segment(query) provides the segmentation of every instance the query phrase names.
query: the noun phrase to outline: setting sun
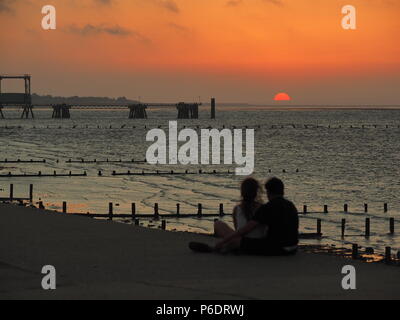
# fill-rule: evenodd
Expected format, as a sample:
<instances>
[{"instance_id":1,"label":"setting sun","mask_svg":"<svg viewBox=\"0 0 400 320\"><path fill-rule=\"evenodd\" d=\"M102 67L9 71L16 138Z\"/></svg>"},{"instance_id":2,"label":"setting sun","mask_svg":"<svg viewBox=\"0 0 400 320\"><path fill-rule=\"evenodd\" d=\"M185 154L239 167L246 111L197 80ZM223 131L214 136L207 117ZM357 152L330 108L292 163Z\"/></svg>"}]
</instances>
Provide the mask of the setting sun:
<instances>
[{"instance_id":1,"label":"setting sun","mask_svg":"<svg viewBox=\"0 0 400 320\"><path fill-rule=\"evenodd\" d=\"M286 93L279 93L275 95L274 100L277 101L290 101L291 99L291 97Z\"/></svg>"}]
</instances>

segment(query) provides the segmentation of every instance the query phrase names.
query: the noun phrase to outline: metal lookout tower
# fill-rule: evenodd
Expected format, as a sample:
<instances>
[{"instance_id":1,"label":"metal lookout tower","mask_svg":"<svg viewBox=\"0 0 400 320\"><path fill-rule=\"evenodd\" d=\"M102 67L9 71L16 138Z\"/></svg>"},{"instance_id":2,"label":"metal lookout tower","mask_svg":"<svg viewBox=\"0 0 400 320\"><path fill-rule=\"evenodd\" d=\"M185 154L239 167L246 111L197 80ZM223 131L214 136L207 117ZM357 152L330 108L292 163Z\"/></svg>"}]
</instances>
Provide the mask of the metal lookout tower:
<instances>
[{"instance_id":1,"label":"metal lookout tower","mask_svg":"<svg viewBox=\"0 0 400 320\"><path fill-rule=\"evenodd\" d=\"M19 106L23 107L23 111L21 117L22 118L29 118L30 114L33 119L34 117L32 104L31 97L31 76L27 74L23 75L0 75L0 118L4 118L4 114L3 114L2 110L4 106ZM25 89L25 93L2 93L2 80L6 80L8 79L19 79L24 80Z\"/></svg>"}]
</instances>

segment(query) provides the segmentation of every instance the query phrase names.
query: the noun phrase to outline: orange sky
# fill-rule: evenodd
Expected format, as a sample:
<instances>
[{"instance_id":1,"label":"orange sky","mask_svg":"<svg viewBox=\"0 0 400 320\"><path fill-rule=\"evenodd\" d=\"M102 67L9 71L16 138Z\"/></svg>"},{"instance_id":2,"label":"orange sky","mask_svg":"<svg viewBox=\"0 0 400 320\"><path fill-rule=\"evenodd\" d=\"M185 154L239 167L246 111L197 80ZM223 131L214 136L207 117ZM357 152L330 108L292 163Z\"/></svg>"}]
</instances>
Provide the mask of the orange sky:
<instances>
[{"instance_id":1,"label":"orange sky","mask_svg":"<svg viewBox=\"0 0 400 320\"><path fill-rule=\"evenodd\" d=\"M238 101L260 103L272 103L275 93L283 91L288 92L296 103L354 104L361 103L400 104L400 99L397 94L400 83L400 45L397 39L400 28L400 1L392 0L230 0L45 0L0 0L0 70L7 73L32 73L34 92L64 95L100 95L136 97L141 95L146 100L189 100L202 96L205 100L214 95L221 101ZM41 29L41 6L53 4L57 10L57 31L45 31ZM341 26L341 7L349 3L357 8L357 31L343 30Z\"/></svg>"}]
</instances>

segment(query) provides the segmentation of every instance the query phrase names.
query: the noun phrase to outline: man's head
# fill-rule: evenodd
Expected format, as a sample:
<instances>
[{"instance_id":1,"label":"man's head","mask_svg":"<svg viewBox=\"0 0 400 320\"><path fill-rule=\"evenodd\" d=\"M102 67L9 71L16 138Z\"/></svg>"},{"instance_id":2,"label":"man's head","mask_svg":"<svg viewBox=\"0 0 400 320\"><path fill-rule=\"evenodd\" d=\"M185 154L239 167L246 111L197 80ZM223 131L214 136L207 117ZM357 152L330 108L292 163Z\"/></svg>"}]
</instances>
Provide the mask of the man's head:
<instances>
[{"instance_id":1,"label":"man's head","mask_svg":"<svg viewBox=\"0 0 400 320\"><path fill-rule=\"evenodd\" d=\"M275 177L273 177L268 180L265 185L265 188L267 192L268 199L271 200L276 197L283 196L284 194L284 186L283 181Z\"/></svg>"}]
</instances>

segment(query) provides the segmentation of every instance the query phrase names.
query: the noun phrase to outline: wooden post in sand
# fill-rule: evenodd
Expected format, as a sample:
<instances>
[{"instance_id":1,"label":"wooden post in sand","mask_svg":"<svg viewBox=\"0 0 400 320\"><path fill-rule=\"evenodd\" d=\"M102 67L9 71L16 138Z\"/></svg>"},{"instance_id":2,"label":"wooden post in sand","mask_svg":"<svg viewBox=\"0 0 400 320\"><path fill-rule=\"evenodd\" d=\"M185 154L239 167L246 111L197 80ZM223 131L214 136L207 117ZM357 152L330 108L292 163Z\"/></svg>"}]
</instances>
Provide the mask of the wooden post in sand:
<instances>
[{"instance_id":1,"label":"wooden post in sand","mask_svg":"<svg viewBox=\"0 0 400 320\"><path fill-rule=\"evenodd\" d=\"M63 213L67 213L67 202L64 201L62 205L62 211Z\"/></svg>"},{"instance_id":2,"label":"wooden post in sand","mask_svg":"<svg viewBox=\"0 0 400 320\"><path fill-rule=\"evenodd\" d=\"M320 235L322 234L322 221L321 219L317 219L317 234Z\"/></svg>"},{"instance_id":3,"label":"wooden post in sand","mask_svg":"<svg viewBox=\"0 0 400 320\"><path fill-rule=\"evenodd\" d=\"M366 218L365 221L365 237L367 237L367 239L370 235L370 218Z\"/></svg>"},{"instance_id":4,"label":"wooden post in sand","mask_svg":"<svg viewBox=\"0 0 400 320\"><path fill-rule=\"evenodd\" d=\"M344 212L347 213L348 213L348 204L344 204Z\"/></svg>"},{"instance_id":5,"label":"wooden post in sand","mask_svg":"<svg viewBox=\"0 0 400 320\"><path fill-rule=\"evenodd\" d=\"M136 204L134 203L131 204L131 210L132 220L134 223L136 216Z\"/></svg>"},{"instance_id":6,"label":"wooden post in sand","mask_svg":"<svg viewBox=\"0 0 400 320\"><path fill-rule=\"evenodd\" d=\"M109 204L109 220L112 221L113 219L113 204L111 201Z\"/></svg>"},{"instance_id":7,"label":"wooden post in sand","mask_svg":"<svg viewBox=\"0 0 400 320\"><path fill-rule=\"evenodd\" d=\"M390 262L391 264L391 247L385 247L385 262L389 264Z\"/></svg>"},{"instance_id":8,"label":"wooden post in sand","mask_svg":"<svg viewBox=\"0 0 400 320\"><path fill-rule=\"evenodd\" d=\"M219 206L219 215L220 217L224 216L224 206L222 202Z\"/></svg>"},{"instance_id":9,"label":"wooden post in sand","mask_svg":"<svg viewBox=\"0 0 400 320\"><path fill-rule=\"evenodd\" d=\"M364 212L367 213L368 211L368 204L365 203L364 206Z\"/></svg>"},{"instance_id":10,"label":"wooden post in sand","mask_svg":"<svg viewBox=\"0 0 400 320\"><path fill-rule=\"evenodd\" d=\"M202 205L200 202L198 205L198 214L197 212L198 217L202 217Z\"/></svg>"},{"instance_id":11,"label":"wooden post in sand","mask_svg":"<svg viewBox=\"0 0 400 320\"><path fill-rule=\"evenodd\" d=\"M328 206L326 205L324 205L324 213L328 213Z\"/></svg>"},{"instance_id":12,"label":"wooden post in sand","mask_svg":"<svg viewBox=\"0 0 400 320\"><path fill-rule=\"evenodd\" d=\"M395 222L394 218L390 218L390 233L392 236L395 232Z\"/></svg>"},{"instance_id":13,"label":"wooden post in sand","mask_svg":"<svg viewBox=\"0 0 400 320\"><path fill-rule=\"evenodd\" d=\"M347 219L342 219L341 224L341 234L343 238L345 236L346 220Z\"/></svg>"},{"instance_id":14,"label":"wooden post in sand","mask_svg":"<svg viewBox=\"0 0 400 320\"><path fill-rule=\"evenodd\" d=\"M388 204L386 203L384 203L384 212L387 213L388 211Z\"/></svg>"},{"instance_id":15,"label":"wooden post in sand","mask_svg":"<svg viewBox=\"0 0 400 320\"><path fill-rule=\"evenodd\" d=\"M154 208L154 217L155 219L159 219L159 208L158 203L155 203Z\"/></svg>"},{"instance_id":16,"label":"wooden post in sand","mask_svg":"<svg viewBox=\"0 0 400 320\"><path fill-rule=\"evenodd\" d=\"M353 244L352 247L352 257L353 259L357 259L358 257L358 244Z\"/></svg>"},{"instance_id":17,"label":"wooden post in sand","mask_svg":"<svg viewBox=\"0 0 400 320\"><path fill-rule=\"evenodd\" d=\"M216 117L216 102L215 98L212 98L211 101L211 119L215 119Z\"/></svg>"},{"instance_id":18,"label":"wooden post in sand","mask_svg":"<svg viewBox=\"0 0 400 320\"><path fill-rule=\"evenodd\" d=\"M166 230L166 220L162 220L161 230L162 228L162 230Z\"/></svg>"},{"instance_id":19,"label":"wooden post in sand","mask_svg":"<svg viewBox=\"0 0 400 320\"><path fill-rule=\"evenodd\" d=\"M11 203L14 199L14 185L12 184L10 184L10 194L9 199Z\"/></svg>"},{"instance_id":20,"label":"wooden post in sand","mask_svg":"<svg viewBox=\"0 0 400 320\"><path fill-rule=\"evenodd\" d=\"M304 205L303 208L303 213L306 214L307 212L307 205Z\"/></svg>"},{"instance_id":21,"label":"wooden post in sand","mask_svg":"<svg viewBox=\"0 0 400 320\"><path fill-rule=\"evenodd\" d=\"M178 202L176 205L176 213L178 217L180 214L180 205Z\"/></svg>"},{"instance_id":22,"label":"wooden post in sand","mask_svg":"<svg viewBox=\"0 0 400 320\"><path fill-rule=\"evenodd\" d=\"M31 204L33 201L33 184L30 184L29 195L29 200Z\"/></svg>"}]
</instances>

